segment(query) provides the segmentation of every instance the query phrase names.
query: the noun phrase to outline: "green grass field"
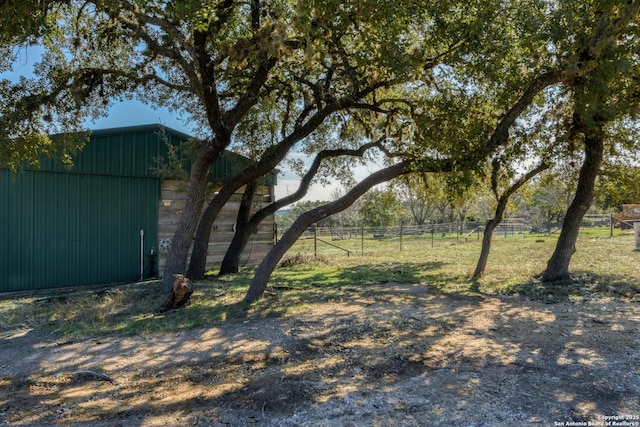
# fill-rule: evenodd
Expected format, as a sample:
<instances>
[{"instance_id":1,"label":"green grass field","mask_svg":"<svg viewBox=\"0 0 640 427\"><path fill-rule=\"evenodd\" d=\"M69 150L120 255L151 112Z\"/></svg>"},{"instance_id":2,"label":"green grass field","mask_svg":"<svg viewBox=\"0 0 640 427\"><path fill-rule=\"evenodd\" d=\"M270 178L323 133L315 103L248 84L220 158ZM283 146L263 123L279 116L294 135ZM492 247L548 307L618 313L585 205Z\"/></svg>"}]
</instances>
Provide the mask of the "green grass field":
<instances>
[{"instance_id":1,"label":"green grass field","mask_svg":"<svg viewBox=\"0 0 640 427\"><path fill-rule=\"evenodd\" d=\"M617 231L613 238L609 238L608 229L593 229L581 235L570 267L574 275L571 281L549 285L540 283L535 277L543 271L556 242L557 235L495 236L485 276L476 281L469 279L480 251L480 241L476 239L446 239L431 247L430 241L419 237L403 238L402 247L393 239L379 239L366 243L370 249L363 254L355 249L349 257L342 251L331 252L320 251L316 258L309 249L309 241L300 241L287 255L290 266L278 268L274 273L264 298L251 306L241 302L250 282L253 269L247 268L237 275L197 282L191 305L183 309L167 313L156 312L166 298L160 292L158 283L136 284L97 289L86 288L63 292L5 296L0 299L0 336L19 329L42 328L65 339L111 335L128 335L185 329L243 320L248 316L289 316L300 312L314 302L340 300L345 293L364 292L371 284L398 283L421 283L435 293L493 295L514 295L553 302L588 296L611 295L623 298L633 297L640 289L640 251L636 253L633 234Z\"/></svg>"}]
</instances>

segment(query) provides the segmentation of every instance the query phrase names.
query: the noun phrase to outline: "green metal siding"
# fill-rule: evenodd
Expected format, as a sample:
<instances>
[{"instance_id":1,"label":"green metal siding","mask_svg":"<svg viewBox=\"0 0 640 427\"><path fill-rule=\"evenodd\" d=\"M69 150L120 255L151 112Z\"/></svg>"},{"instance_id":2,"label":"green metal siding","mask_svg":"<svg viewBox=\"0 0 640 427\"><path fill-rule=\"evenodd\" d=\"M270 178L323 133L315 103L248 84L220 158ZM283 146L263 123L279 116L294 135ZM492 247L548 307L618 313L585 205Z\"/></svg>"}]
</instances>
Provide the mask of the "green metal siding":
<instances>
[{"instance_id":1,"label":"green metal siding","mask_svg":"<svg viewBox=\"0 0 640 427\"><path fill-rule=\"evenodd\" d=\"M166 158L168 153L167 142L160 137L159 132L161 128L158 124L140 126L98 130L92 132L89 140L83 150L74 156L72 172L87 174L94 174L145 177L156 177L153 171L153 167L157 166L156 159ZM209 179L214 182L226 182L243 169L251 164L250 159L231 152L224 152L218 159L212 167ZM170 144L178 146L192 137L171 129L165 128L165 133ZM61 162L49 160L43 160L39 170L46 171L69 172ZM276 185L278 174L274 172L265 177L264 181L265 185Z\"/></svg>"},{"instance_id":2,"label":"green metal siding","mask_svg":"<svg viewBox=\"0 0 640 427\"><path fill-rule=\"evenodd\" d=\"M156 165L155 159L166 157L168 150L165 142L158 134L160 127L156 125L100 130L91 132L90 139L82 150L73 157L73 167L69 170L62 163L52 160L42 160L40 171L70 172L89 174L157 178L151 168ZM172 144L178 146L189 138L189 136L167 129L168 140Z\"/></svg>"},{"instance_id":3,"label":"green metal siding","mask_svg":"<svg viewBox=\"0 0 640 427\"><path fill-rule=\"evenodd\" d=\"M145 274L148 273L149 252L152 247L158 249L158 207L160 195L160 178L154 175L151 167L157 165L155 160L168 154L166 143L158 133L160 125L141 126L93 131L84 149L73 158L73 169L68 169L59 162L43 160L38 170L27 169L14 175L5 169L0 171L0 292L134 281L140 278L140 229L145 231ZM250 164L249 159L226 151L213 166L210 177L214 182L224 182ZM190 136L165 128L170 144L178 145ZM265 181L275 185L276 173L272 173Z\"/></svg>"},{"instance_id":4,"label":"green metal siding","mask_svg":"<svg viewBox=\"0 0 640 427\"><path fill-rule=\"evenodd\" d=\"M117 283L137 280L140 276L140 230L144 230L145 258L145 274L148 274L148 253L152 247L157 248L157 205L160 194L159 180L150 178L122 177L46 172L26 172L12 176L8 171L0 171L0 200L8 201L0 211L0 224L5 225L0 241L0 252L5 254L0 261L0 292L107 283Z\"/></svg>"}]
</instances>

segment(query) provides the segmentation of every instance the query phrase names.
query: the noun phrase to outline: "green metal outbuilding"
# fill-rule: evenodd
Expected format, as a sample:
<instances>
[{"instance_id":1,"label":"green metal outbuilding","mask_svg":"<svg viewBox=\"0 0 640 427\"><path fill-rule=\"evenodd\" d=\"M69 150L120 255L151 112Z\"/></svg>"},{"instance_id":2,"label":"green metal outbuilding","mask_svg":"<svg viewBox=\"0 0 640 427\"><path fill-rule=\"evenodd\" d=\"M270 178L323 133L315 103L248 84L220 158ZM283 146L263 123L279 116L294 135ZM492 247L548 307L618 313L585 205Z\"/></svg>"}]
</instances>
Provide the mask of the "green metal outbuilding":
<instances>
[{"instance_id":1,"label":"green metal outbuilding","mask_svg":"<svg viewBox=\"0 0 640 427\"><path fill-rule=\"evenodd\" d=\"M93 131L84 149L73 159L73 169L53 161L43 161L39 170L29 169L16 173L0 169L0 292L17 291L95 284L132 282L152 274L150 248L158 248L158 208L161 195L161 179L152 172L157 158L166 158L168 150L166 142L177 145L191 137L185 134L164 127L166 138L161 137L159 124ZM238 166L233 159L241 156L224 156L212 167L212 180L225 180Z\"/></svg>"}]
</instances>

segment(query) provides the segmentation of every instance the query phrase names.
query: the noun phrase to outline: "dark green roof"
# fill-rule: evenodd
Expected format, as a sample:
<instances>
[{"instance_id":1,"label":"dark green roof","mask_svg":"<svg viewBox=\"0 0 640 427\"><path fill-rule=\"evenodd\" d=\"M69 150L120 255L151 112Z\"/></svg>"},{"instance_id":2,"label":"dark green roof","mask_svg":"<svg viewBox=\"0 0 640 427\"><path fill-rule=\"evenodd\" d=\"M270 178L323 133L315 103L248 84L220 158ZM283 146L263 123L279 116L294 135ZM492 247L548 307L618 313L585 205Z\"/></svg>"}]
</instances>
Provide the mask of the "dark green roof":
<instances>
[{"instance_id":1,"label":"dark green roof","mask_svg":"<svg viewBox=\"0 0 640 427\"><path fill-rule=\"evenodd\" d=\"M59 161L48 159L41 161L40 170L49 171L85 174L138 177L158 177L153 168L158 167L157 159L167 159L168 151L167 142L172 145L178 147L193 137L184 133L156 124L92 130L89 140L80 152L72 156L73 167L69 169ZM213 181L225 182L250 164L252 160L235 153L225 151L218 159L212 167L210 178ZM267 176L266 184L275 186L277 179L277 171ZM166 139L161 137L161 129L165 131Z\"/></svg>"}]
</instances>

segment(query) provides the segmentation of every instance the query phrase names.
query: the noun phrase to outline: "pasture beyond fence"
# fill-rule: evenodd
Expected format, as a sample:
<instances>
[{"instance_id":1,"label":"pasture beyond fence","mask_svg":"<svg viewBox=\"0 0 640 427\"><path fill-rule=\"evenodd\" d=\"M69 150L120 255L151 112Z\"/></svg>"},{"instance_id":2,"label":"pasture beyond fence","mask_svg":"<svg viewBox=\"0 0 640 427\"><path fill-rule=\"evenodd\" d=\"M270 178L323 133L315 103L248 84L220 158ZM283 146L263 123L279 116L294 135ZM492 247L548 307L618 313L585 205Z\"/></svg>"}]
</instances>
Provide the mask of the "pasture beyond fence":
<instances>
[{"instance_id":1,"label":"pasture beyond fence","mask_svg":"<svg viewBox=\"0 0 640 427\"><path fill-rule=\"evenodd\" d=\"M320 255L329 257L338 256L362 256L385 252L423 250L443 246L481 241L485 222L467 222L415 225L402 225L390 227L310 227L289 251L289 253L299 253L316 256ZM524 220L512 218L504 221L498 226L494 234L494 239L501 238L541 238L559 234L560 229L552 227L533 227ZM623 233L625 227L611 215L588 215L584 218L580 232L579 238L606 238Z\"/></svg>"}]
</instances>

